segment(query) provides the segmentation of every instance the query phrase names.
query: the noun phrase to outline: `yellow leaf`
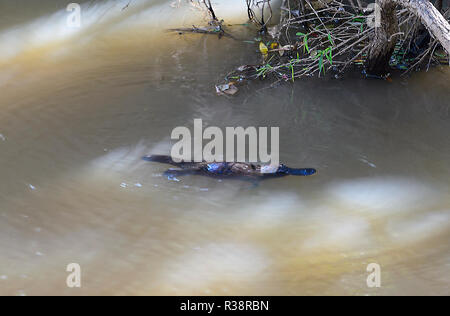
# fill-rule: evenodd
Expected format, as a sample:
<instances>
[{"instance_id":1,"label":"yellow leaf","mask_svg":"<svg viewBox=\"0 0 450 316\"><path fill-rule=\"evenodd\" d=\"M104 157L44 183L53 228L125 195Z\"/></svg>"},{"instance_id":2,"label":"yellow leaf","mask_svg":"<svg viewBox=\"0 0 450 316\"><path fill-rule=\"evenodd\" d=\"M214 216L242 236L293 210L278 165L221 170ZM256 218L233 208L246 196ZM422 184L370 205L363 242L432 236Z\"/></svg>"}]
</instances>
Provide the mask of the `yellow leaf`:
<instances>
[{"instance_id":1,"label":"yellow leaf","mask_svg":"<svg viewBox=\"0 0 450 316\"><path fill-rule=\"evenodd\" d=\"M260 51L265 58L268 54L268 49L266 45L262 42L260 42L260 46L259 47Z\"/></svg>"},{"instance_id":2,"label":"yellow leaf","mask_svg":"<svg viewBox=\"0 0 450 316\"><path fill-rule=\"evenodd\" d=\"M278 48L278 43L274 42L275 43L271 43L270 48L272 50Z\"/></svg>"}]
</instances>

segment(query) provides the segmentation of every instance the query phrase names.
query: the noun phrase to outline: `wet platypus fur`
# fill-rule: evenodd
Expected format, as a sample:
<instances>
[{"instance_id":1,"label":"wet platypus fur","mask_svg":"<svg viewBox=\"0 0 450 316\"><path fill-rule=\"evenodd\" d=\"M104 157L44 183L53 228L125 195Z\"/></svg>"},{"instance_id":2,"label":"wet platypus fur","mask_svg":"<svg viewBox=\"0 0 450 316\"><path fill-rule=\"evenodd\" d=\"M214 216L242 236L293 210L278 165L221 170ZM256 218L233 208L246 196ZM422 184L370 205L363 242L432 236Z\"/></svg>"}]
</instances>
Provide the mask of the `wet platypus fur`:
<instances>
[{"instance_id":1,"label":"wet platypus fur","mask_svg":"<svg viewBox=\"0 0 450 316\"><path fill-rule=\"evenodd\" d=\"M300 169L290 168L282 164L277 167L259 165L250 163L234 162L174 162L170 156L160 155L151 155L143 157L143 160L153 162L169 164L179 168L175 169L170 169L165 172L164 175L169 177L174 177L186 175L200 175L221 178L239 178L245 180L256 181L266 179L283 177L291 175L296 176L311 176L318 172L312 168L304 168Z\"/></svg>"}]
</instances>

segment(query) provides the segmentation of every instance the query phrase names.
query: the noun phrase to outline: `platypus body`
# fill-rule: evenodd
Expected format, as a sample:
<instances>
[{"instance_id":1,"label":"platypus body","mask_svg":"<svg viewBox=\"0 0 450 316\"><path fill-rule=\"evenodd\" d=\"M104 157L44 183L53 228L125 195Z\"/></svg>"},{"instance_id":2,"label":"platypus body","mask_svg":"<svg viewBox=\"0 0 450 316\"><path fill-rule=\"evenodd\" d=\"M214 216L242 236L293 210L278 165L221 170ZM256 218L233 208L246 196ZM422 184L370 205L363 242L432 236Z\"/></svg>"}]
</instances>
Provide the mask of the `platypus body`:
<instances>
[{"instance_id":1,"label":"platypus body","mask_svg":"<svg viewBox=\"0 0 450 316\"><path fill-rule=\"evenodd\" d=\"M164 174L169 177L173 177L187 175L201 175L220 178L238 178L254 180L283 177L290 175L299 176L307 176L314 175L317 171L311 168L298 169L290 168L282 164L277 167L238 162L197 162L174 162L170 156L158 155L153 155L144 157L143 160L154 162L169 164L177 167L180 169L169 169Z\"/></svg>"}]
</instances>

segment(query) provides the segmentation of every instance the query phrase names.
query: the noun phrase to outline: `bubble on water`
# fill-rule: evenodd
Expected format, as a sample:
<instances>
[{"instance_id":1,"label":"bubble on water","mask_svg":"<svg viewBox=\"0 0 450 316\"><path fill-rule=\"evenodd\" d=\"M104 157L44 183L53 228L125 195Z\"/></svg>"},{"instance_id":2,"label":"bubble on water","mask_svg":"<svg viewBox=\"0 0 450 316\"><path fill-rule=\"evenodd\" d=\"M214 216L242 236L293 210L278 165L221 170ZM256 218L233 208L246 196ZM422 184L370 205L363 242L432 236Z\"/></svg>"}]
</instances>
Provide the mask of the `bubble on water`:
<instances>
[{"instance_id":1,"label":"bubble on water","mask_svg":"<svg viewBox=\"0 0 450 316\"><path fill-rule=\"evenodd\" d=\"M167 177L169 181L171 181L180 182L180 181L177 177L173 175L170 175Z\"/></svg>"},{"instance_id":2,"label":"bubble on water","mask_svg":"<svg viewBox=\"0 0 450 316\"><path fill-rule=\"evenodd\" d=\"M6 141L6 137L2 134L0 134L0 141Z\"/></svg>"},{"instance_id":3,"label":"bubble on water","mask_svg":"<svg viewBox=\"0 0 450 316\"><path fill-rule=\"evenodd\" d=\"M28 185L31 190L36 190L36 187L31 184Z\"/></svg>"},{"instance_id":4,"label":"bubble on water","mask_svg":"<svg viewBox=\"0 0 450 316\"><path fill-rule=\"evenodd\" d=\"M129 187L128 186L126 183L122 183L121 182L120 187L125 188Z\"/></svg>"},{"instance_id":5,"label":"bubble on water","mask_svg":"<svg viewBox=\"0 0 450 316\"><path fill-rule=\"evenodd\" d=\"M136 187L141 188L144 186L140 183L136 183L135 186Z\"/></svg>"},{"instance_id":6,"label":"bubble on water","mask_svg":"<svg viewBox=\"0 0 450 316\"><path fill-rule=\"evenodd\" d=\"M7 280L8 278L8 276L6 275L1 275L0 278L0 280Z\"/></svg>"},{"instance_id":7,"label":"bubble on water","mask_svg":"<svg viewBox=\"0 0 450 316\"><path fill-rule=\"evenodd\" d=\"M377 166L373 163L364 158L362 158L358 160L360 160L360 161L368 165L373 168L377 168Z\"/></svg>"}]
</instances>

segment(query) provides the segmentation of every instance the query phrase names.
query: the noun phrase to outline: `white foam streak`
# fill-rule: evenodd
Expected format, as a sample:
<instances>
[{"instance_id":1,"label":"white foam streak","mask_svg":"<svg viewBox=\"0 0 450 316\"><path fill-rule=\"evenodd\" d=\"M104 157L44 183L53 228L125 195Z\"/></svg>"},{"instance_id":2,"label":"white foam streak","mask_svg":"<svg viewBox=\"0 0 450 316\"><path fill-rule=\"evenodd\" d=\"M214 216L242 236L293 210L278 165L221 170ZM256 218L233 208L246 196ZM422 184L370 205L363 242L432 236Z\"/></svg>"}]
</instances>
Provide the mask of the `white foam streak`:
<instances>
[{"instance_id":1,"label":"white foam streak","mask_svg":"<svg viewBox=\"0 0 450 316\"><path fill-rule=\"evenodd\" d=\"M17 27L0 32L0 62L5 62L31 50L53 45L51 57L55 54L63 52L70 52L84 44L89 44L102 35L125 31L129 28L142 28L146 30L153 29L157 31L173 27L189 26L203 19L205 14L185 4L179 8L174 8L168 1L152 0L135 0L127 7L128 0L110 1L87 3L81 6L81 24L79 28L70 26L67 21L72 13L65 10L60 11ZM229 22L236 14L243 18L241 22L245 22L243 1L236 0L219 1L215 6L217 13Z\"/></svg>"}]
</instances>

